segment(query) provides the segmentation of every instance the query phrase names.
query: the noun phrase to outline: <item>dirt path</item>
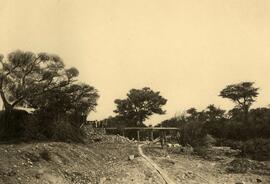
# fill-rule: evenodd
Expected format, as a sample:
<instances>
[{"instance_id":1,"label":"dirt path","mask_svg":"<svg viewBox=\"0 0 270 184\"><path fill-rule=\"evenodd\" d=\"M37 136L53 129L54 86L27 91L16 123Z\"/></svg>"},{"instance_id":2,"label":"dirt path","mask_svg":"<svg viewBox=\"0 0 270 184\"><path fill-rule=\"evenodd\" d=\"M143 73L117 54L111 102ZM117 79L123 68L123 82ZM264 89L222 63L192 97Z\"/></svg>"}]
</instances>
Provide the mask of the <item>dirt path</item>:
<instances>
[{"instance_id":1,"label":"dirt path","mask_svg":"<svg viewBox=\"0 0 270 184\"><path fill-rule=\"evenodd\" d=\"M175 182L170 179L168 175L167 175L165 171L164 171L151 159L144 154L142 150L142 146L145 144L141 144L139 145L138 146L139 153L144 159L144 161L149 163L152 167L153 168L158 172L163 179L166 184L175 184Z\"/></svg>"}]
</instances>

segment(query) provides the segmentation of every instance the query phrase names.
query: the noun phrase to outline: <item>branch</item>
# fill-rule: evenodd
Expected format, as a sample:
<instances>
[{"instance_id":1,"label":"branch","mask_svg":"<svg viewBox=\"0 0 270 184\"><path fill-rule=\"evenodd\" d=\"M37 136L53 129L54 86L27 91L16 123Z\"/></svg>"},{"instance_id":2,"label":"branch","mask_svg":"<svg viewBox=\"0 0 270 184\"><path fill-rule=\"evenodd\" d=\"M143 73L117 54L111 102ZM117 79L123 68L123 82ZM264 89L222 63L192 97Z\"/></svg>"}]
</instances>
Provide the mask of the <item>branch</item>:
<instances>
[{"instance_id":1,"label":"branch","mask_svg":"<svg viewBox=\"0 0 270 184\"><path fill-rule=\"evenodd\" d=\"M14 107L26 97L23 96L21 97L11 104L12 107Z\"/></svg>"},{"instance_id":2,"label":"branch","mask_svg":"<svg viewBox=\"0 0 270 184\"><path fill-rule=\"evenodd\" d=\"M238 99L235 100L242 106L245 104L243 103Z\"/></svg>"},{"instance_id":3,"label":"branch","mask_svg":"<svg viewBox=\"0 0 270 184\"><path fill-rule=\"evenodd\" d=\"M13 70L14 70L19 66L19 63L17 64L3 76L7 77Z\"/></svg>"},{"instance_id":4,"label":"branch","mask_svg":"<svg viewBox=\"0 0 270 184\"><path fill-rule=\"evenodd\" d=\"M9 102L8 102L4 93L2 89L0 87L0 92L1 98L4 104L5 108L7 107L5 106L10 106Z\"/></svg>"},{"instance_id":5,"label":"branch","mask_svg":"<svg viewBox=\"0 0 270 184\"><path fill-rule=\"evenodd\" d=\"M29 63L29 64L26 68L26 72L22 78L22 86L24 86L26 77L28 75L33 71L35 64L37 64L41 63L42 60L40 60L40 61L36 63L36 60L37 62L40 58L40 56L39 56L35 58L33 62ZM27 70L30 65L30 68L27 72Z\"/></svg>"}]
</instances>

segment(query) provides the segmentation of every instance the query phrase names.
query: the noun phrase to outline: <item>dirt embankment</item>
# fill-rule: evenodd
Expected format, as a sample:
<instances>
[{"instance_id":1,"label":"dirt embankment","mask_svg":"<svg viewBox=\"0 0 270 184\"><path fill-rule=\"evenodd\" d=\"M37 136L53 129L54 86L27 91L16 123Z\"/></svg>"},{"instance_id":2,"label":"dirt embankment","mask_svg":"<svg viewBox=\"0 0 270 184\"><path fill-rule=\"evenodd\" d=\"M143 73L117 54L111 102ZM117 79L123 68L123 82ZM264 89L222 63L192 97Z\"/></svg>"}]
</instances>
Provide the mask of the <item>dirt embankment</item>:
<instances>
[{"instance_id":1,"label":"dirt embankment","mask_svg":"<svg viewBox=\"0 0 270 184\"><path fill-rule=\"evenodd\" d=\"M122 184L131 183L151 183L162 184L164 182L157 172L151 171L144 161L142 157L139 156L137 144L126 139L120 136L99 136L94 138L95 139L92 143L82 144L78 144L58 142L30 143L14 144L0 144L0 183L7 184L97 184L113 184L118 183ZM128 157L133 154L135 158L131 160Z\"/></svg>"},{"instance_id":2,"label":"dirt embankment","mask_svg":"<svg viewBox=\"0 0 270 184\"><path fill-rule=\"evenodd\" d=\"M128 150L126 144L94 144L88 145L53 142L51 143L34 143L28 144L6 145L0 145L0 183L10 184L29 183L73 183L99 183L100 179L106 175L117 161L127 160L129 154L133 154L137 147L128 146Z\"/></svg>"},{"instance_id":3,"label":"dirt embankment","mask_svg":"<svg viewBox=\"0 0 270 184\"><path fill-rule=\"evenodd\" d=\"M138 151L138 144L120 136L104 136L99 135L94 137L94 139L85 144L79 144L56 142L9 144L0 144L0 183L7 184L108 184L113 184L117 183L122 184L134 183L139 184L164 184L164 180L155 168L146 162L145 158L141 157ZM270 167L269 162L259 162L243 159L236 159L235 157L223 155L209 159L196 156L190 148L183 151L181 147L161 149L160 145L151 144L143 147L144 154L149 157L155 162L174 183L198 184L209 183L217 184L222 183L234 184L235 183L270 183ZM131 154L134 158L130 159Z\"/></svg>"}]
</instances>

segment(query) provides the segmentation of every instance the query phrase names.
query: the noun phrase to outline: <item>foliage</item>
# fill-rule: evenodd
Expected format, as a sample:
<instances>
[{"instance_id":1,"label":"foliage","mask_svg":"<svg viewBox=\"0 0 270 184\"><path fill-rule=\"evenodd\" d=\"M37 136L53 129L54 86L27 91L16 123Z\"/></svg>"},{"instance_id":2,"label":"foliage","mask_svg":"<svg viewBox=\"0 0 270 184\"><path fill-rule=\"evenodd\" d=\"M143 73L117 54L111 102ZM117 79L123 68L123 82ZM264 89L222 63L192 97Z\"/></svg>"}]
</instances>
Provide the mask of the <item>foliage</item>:
<instances>
[{"instance_id":1,"label":"foliage","mask_svg":"<svg viewBox=\"0 0 270 184\"><path fill-rule=\"evenodd\" d=\"M74 141L82 141L83 134L81 126L86 120L87 115L94 110L99 96L97 90L93 87L87 84L77 82L78 70L75 68L66 69L64 63L58 56L45 53L41 53L35 54L31 52L25 52L18 50L9 54L5 60L3 56L0 56L0 94L6 110L0 113L0 140L5 140L18 139L22 140L26 139L47 140L45 139L65 141L69 140ZM24 111L17 110L18 107L34 108L34 114L29 114Z\"/></svg>"},{"instance_id":2,"label":"foliage","mask_svg":"<svg viewBox=\"0 0 270 184\"><path fill-rule=\"evenodd\" d=\"M31 105L28 101L32 101L41 95L43 95L51 91L68 85L75 81L74 79L78 74L78 70L74 68L66 69L62 60L58 56L50 54L44 53L35 54L31 52L24 52L19 50L14 52L9 53L6 60L2 56L0 59L0 92L1 98L4 104L5 109L12 109L16 106Z\"/></svg>"},{"instance_id":3,"label":"foliage","mask_svg":"<svg viewBox=\"0 0 270 184\"><path fill-rule=\"evenodd\" d=\"M115 127L119 128L128 127L133 127L137 126L137 122L130 120L122 116L113 116L115 117L110 116L109 117L104 119L100 121L99 120L99 124L103 127Z\"/></svg>"},{"instance_id":4,"label":"foliage","mask_svg":"<svg viewBox=\"0 0 270 184\"><path fill-rule=\"evenodd\" d=\"M165 112L166 111L162 110L162 106L166 104L167 100L160 95L160 92L155 92L146 86L145 88L141 89L131 89L127 95L127 99L116 99L115 102L117 108L114 112L118 113L119 115L125 119L128 119L132 121L137 123L137 126L143 126L143 121L147 119L150 116L154 114L164 114Z\"/></svg>"},{"instance_id":5,"label":"foliage","mask_svg":"<svg viewBox=\"0 0 270 184\"><path fill-rule=\"evenodd\" d=\"M251 156L252 159L259 160L270 160L270 153L269 155L270 149L270 139L255 138L257 139L253 139L246 141L243 145L242 150L243 154L248 155L246 156Z\"/></svg>"},{"instance_id":6,"label":"foliage","mask_svg":"<svg viewBox=\"0 0 270 184\"><path fill-rule=\"evenodd\" d=\"M224 119L225 113L226 111L219 108L220 107L214 107L216 106L212 104L210 105L209 105L204 113L205 113L207 123L208 122L214 122L219 121L223 119Z\"/></svg>"},{"instance_id":7,"label":"foliage","mask_svg":"<svg viewBox=\"0 0 270 184\"><path fill-rule=\"evenodd\" d=\"M28 121L29 114L25 111L21 110L14 110L12 111L0 111L0 140L4 140L17 139L23 136L25 131L25 126L24 126Z\"/></svg>"},{"instance_id":8,"label":"foliage","mask_svg":"<svg viewBox=\"0 0 270 184\"><path fill-rule=\"evenodd\" d=\"M197 146L197 145L201 144L203 138L206 136L207 132L205 132L204 125L204 123L203 122L195 121L191 121L189 122L184 124L181 128L181 134L180 143L184 145L188 145L189 144L193 146Z\"/></svg>"},{"instance_id":9,"label":"foliage","mask_svg":"<svg viewBox=\"0 0 270 184\"><path fill-rule=\"evenodd\" d=\"M193 107L189 109L179 117L174 117L160 123L160 125L165 126L179 127L181 130L181 134L180 143L185 145L189 144L196 147L200 151L205 152L205 148L208 143L214 144L213 140L217 140L217 145L228 146L242 151L242 156L247 156L257 160L270 160L269 156L270 146L269 142L270 138L270 108L265 107L261 108L250 109L251 106L258 94L258 88L253 87L253 83L249 82L244 82L237 84L229 85L221 91L220 96L231 99L233 101L237 104L235 107L227 112L213 105L209 105L205 110L199 111Z\"/></svg>"},{"instance_id":10,"label":"foliage","mask_svg":"<svg viewBox=\"0 0 270 184\"><path fill-rule=\"evenodd\" d=\"M37 97L36 99L29 102L31 105L33 107L39 111L42 111L48 113L64 113L73 114L75 113L81 115L87 115L89 112L94 110L96 105L97 105L97 100L99 96L96 89L93 87L86 84L72 84L67 86L53 90L43 95L40 95L38 99Z\"/></svg>"},{"instance_id":11,"label":"foliage","mask_svg":"<svg viewBox=\"0 0 270 184\"><path fill-rule=\"evenodd\" d=\"M22 110L17 110L16 109L9 111L0 111L0 141L23 141L40 140L69 141L82 142L84 135L83 131L77 125L78 121L74 121L74 118L65 114L60 115L53 117L48 114L30 114Z\"/></svg>"},{"instance_id":12,"label":"foliage","mask_svg":"<svg viewBox=\"0 0 270 184\"><path fill-rule=\"evenodd\" d=\"M249 109L253 102L255 102L255 99L258 95L258 88L253 87L254 82L241 82L243 83L229 85L220 92L220 96L224 98L227 98L231 100L238 105L236 107L240 109L244 112L244 120L246 121L247 116Z\"/></svg>"},{"instance_id":13,"label":"foliage","mask_svg":"<svg viewBox=\"0 0 270 184\"><path fill-rule=\"evenodd\" d=\"M264 161L262 160L270 160L270 153L269 155L270 149L270 139L260 138L254 138L244 141L240 141L229 139L223 140L221 141L223 146L229 146L235 149L237 149L241 150L241 152L242 156L250 157L252 159Z\"/></svg>"}]
</instances>

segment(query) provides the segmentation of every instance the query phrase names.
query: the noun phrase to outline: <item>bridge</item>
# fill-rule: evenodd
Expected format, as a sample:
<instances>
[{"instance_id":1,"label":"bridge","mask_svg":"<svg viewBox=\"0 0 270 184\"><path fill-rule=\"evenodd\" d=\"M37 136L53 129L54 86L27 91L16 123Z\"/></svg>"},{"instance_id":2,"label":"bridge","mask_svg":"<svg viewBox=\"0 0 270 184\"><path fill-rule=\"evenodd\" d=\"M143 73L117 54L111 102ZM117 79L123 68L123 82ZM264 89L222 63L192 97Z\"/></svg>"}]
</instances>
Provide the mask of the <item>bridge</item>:
<instances>
[{"instance_id":1,"label":"bridge","mask_svg":"<svg viewBox=\"0 0 270 184\"><path fill-rule=\"evenodd\" d=\"M150 140L154 140L153 132L156 131L158 131L160 134L160 136L165 137L166 140L166 132L170 131L174 131L179 132L180 130L179 128L173 127L104 127L102 128L106 130L104 131L117 130L118 130L122 132L122 136L125 136L125 132L128 130L133 130L137 132L137 140L140 141L140 132L144 131L148 131L150 135Z\"/></svg>"}]
</instances>

